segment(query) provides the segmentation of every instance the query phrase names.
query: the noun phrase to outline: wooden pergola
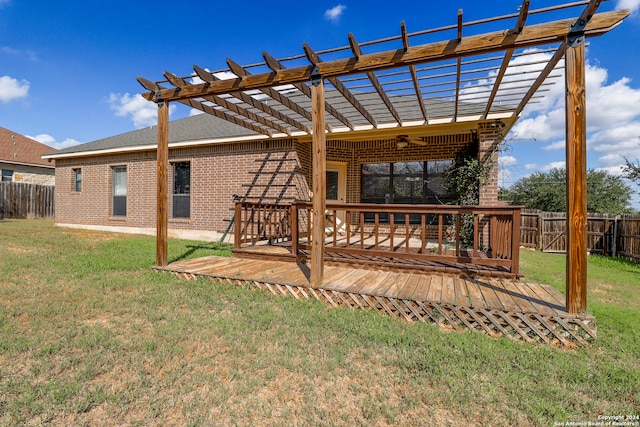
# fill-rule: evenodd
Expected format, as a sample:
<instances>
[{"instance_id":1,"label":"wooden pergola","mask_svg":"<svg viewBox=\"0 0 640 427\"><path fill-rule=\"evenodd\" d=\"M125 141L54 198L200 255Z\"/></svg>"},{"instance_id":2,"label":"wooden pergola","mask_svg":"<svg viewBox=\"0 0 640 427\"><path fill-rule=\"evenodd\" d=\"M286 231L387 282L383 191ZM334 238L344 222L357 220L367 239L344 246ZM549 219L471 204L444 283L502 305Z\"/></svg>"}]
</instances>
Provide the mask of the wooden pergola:
<instances>
[{"instance_id":1,"label":"wooden pergola","mask_svg":"<svg viewBox=\"0 0 640 427\"><path fill-rule=\"evenodd\" d=\"M602 0L580 1L534 10L530 8L530 0L524 0L517 13L464 23L462 11L458 11L457 22L448 26L410 33L403 22L398 36L365 43L358 42L353 34L348 34L348 46L318 52L304 43L304 54L278 60L264 51L263 62L242 66L227 58L226 68L212 72L194 65L194 72L183 78L165 71L163 80L153 81L138 77L138 81L148 91L142 96L158 105L157 196L157 266L167 265L168 205L168 152L169 102L179 102L248 129L264 138L311 136L313 160L313 217L323 218L325 207L326 138L363 138L393 130L397 134L423 131L433 125L517 118L528 103L536 102L561 75L558 68L564 58L566 95L567 226L567 312L575 313L586 310L586 165L585 38L603 35L621 23L630 11L596 13ZM324 227L316 222L311 231L310 287L322 284L324 267ZM560 14L568 17L552 21L546 18Z\"/></svg>"}]
</instances>

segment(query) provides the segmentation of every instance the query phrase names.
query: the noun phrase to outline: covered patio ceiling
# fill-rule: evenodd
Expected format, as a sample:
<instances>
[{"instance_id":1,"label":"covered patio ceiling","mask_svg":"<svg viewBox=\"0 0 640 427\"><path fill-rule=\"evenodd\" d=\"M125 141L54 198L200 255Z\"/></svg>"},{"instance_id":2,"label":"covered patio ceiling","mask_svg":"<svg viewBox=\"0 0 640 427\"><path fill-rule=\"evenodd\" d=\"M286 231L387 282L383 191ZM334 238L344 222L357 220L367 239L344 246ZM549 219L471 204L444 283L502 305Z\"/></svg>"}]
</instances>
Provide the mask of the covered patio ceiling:
<instances>
[{"instance_id":1,"label":"covered patio ceiling","mask_svg":"<svg viewBox=\"0 0 640 427\"><path fill-rule=\"evenodd\" d=\"M401 133L425 132L425 126L502 119L514 122L527 104L538 102L555 82L561 82L563 61L567 43L571 43L572 33L589 37L602 35L619 24L628 13L624 11L595 14L600 2L595 0L564 3L541 9L530 9L530 0L524 0L517 13L485 19L465 22L461 9L451 25L412 32L401 22L398 35L374 41L358 42L356 35L348 34L348 46L318 51L303 43L303 54L277 59L264 51L262 62L241 66L231 59L226 59L226 68L211 71L196 65L194 72L182 77L166 71L162 80L152 81L138 76L139 83L149 91L142 96L154 103L177 101L268 137L307 136L313 133L311 80L321 76L326 85L324 102L326 138L339 138L389 129L394 129Z\"/></svg>"}]
</instances>

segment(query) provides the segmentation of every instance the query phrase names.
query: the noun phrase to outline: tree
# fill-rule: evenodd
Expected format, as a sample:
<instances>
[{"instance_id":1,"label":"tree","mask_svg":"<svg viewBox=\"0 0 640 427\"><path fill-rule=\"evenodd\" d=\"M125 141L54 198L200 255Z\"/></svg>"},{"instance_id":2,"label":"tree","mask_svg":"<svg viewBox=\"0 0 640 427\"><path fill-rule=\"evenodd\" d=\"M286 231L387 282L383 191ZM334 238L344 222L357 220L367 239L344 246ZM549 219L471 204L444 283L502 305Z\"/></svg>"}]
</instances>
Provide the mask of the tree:
<instances>
[{"instance_id":1,"label":"tree","mask_svg":"<svg viewBox=\"0 0 640 427\"><path fill-rule=\"evenodd\" d=\"M564 212L566 208L566 169L555 168L546 173L538 172L518 180L508 189L503 189L504 199L509 201L513 205L521 205L529 208L552 212ZM618 214L631 212L630 205L632 190L621 177L613 175L605 171L591 169L587 171L587 211L595 213L609 213Z\"/></svg>"},{"instance_id":2,"label":"tree","mask_svg":"<svg viewBox=\"0 0 640 427\"><path fill-rule=\"evenodd\" d=\"M626 164L623 168L623 172L627 178L635 182L640 186L640 160L638 160L634 163L629 160L625 157Z\"/></svg>"}]
</instances>

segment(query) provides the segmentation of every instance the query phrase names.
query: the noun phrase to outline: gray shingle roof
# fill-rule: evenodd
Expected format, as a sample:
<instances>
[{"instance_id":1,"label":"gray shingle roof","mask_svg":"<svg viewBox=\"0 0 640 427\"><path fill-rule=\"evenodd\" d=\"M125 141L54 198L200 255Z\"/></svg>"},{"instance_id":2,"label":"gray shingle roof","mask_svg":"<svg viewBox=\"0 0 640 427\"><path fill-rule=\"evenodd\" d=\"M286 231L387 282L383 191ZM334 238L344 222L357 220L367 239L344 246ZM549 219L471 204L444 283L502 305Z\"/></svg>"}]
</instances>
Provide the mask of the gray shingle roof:
<instances>
[{"instance_id":1,"label":"gray shingle roof","mask_svg":"<svg viewBox=\"0 0 640 427\"><path fill-rule=\"evenodd\" d=\"M233 137L254 136L259 134L245 128L207 114L201 114L170 122L169 129L169 143ZM48 154L56 155L76 153L80 154L85 152L153 145L157 144L157 126L153 126L126 133L74 146L62 149Z\"/></svg>"}]
</instances>

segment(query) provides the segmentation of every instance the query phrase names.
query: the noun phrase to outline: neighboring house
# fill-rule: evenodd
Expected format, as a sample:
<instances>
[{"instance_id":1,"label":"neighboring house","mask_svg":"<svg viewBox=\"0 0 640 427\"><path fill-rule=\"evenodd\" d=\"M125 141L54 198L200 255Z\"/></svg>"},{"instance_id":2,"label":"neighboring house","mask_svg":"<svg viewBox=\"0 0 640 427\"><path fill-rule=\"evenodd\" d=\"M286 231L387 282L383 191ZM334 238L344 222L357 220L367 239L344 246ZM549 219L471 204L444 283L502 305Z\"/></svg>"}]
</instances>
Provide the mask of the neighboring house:
<instances>
[{"instance_id":1,"label":"neighboring house","mask_svg":"<svg viewBox=\"0 0 640 427\"><path fill-rule=\"evenodd\" d=\"M55 181L55 166L51 159L42 159L43 155L52 151L52 148L41 143L5 128L0 127L0 164L1 178L2 182L20 182L47 185L54 185Z\"/></svg>"},{"instance_id":2,"label":"neighboring house","mask_svg":"<svg viewBox=\"0 0 640 427\"><path fill-rule=\"evenodd\" d=\"M229 228L235 200L285 204L297 200L311 200L312 161L310 136L266 137L206 113L171 122L169 134L169 236L214 240L220 238ZM482 190L480 205L494 205L497 201L497 145L514 120L508 118L498 122L494 119L386 130L355 138L351 135L335 136L327 140L327 199L351 203L384 203L437 204L449 202L454 198L443 184L443 175L458 154L474 147L481 159L493 162L492 175ZM156 230L157 146L157 128L155 126L52 152L43 157L56 160L56 224L66 226L154 234Z\"/></svg>"}]
</instances>

